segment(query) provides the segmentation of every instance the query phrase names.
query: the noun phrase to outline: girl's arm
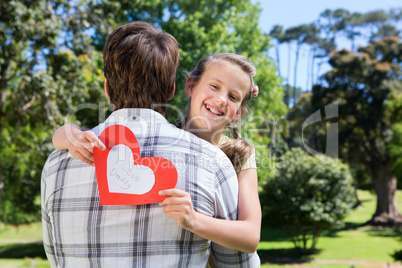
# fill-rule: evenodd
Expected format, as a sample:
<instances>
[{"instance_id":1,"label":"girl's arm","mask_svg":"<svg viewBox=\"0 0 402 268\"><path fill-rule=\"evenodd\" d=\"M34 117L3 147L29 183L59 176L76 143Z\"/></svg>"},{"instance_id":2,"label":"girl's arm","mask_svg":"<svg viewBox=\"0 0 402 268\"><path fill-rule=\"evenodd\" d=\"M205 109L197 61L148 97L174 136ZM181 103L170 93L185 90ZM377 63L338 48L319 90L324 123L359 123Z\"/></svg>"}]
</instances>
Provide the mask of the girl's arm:
<instances>
[{"instance_id":1,"label":"girl's arm","mask_svg":"<svg viewBox=\"0 0 402 268\"><path fill-rule=\"evenodd\" d=\"M84 132L77 124L69 123L62 126L56 130L53 136L53 144L57 150L63 150L68 149L71 155L90 165L94 165L93 152L93 147L95 146L102 150L105 150L105 146L93 132L88 130Z\"/></svg>"},{"instance_id":2,"label":"girl's arm","mask_svg":"<svg viewBox=\"0 0 402 268\"><path fill-rule=\"evenodd\" d=\"M239 187L238 220L233 221L218 219L196 212L193 208L189 193L176 189L169 189L160 192L160 195L169 196L159 204L165 206L163 210L168 216L177 220L179 226L192 232L204 238L212 241L225 247L250 253L255 252L260 239L261 217L261 211L258 194L258 182L256 169L246 169L238 173Z\"/></svg>"}]
</instances>

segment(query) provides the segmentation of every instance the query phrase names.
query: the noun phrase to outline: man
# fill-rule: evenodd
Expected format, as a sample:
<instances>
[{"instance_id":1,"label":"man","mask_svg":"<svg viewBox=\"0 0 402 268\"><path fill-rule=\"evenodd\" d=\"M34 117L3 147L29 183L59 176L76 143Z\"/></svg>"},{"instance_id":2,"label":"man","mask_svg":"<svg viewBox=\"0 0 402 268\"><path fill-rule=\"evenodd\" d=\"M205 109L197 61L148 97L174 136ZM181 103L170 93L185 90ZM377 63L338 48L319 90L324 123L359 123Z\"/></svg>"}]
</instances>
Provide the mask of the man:
<instances>
[{"instance_id":1,"label":"man","mask_svg":"<svg viewBox=\"0 0 402 268\"><path fill-rule=\"evenodd\" d=\"M41 186L42 202L42 219L45 251L52 267L205 267L210 250L218 267L253 267L259 265L258 256L227 249L206 240L178 226L175 219L166 217L158 203L126 206L121 205L101 206L95 168L73 157L66 151L55 151L49 157L43 170ZM118 124L127 127L134 133L140 149L140 158L169 159L177 171L177 181L176 188L190 193L195 209L204 214L224 219L235 220L237 216L237 202L238 186L235 172L224 154L217 148L191 134L179 129L168 123L164 116L167 100L173 97L175 89L175 74L179 62L178 43L173 37L144 22L133 22L117 28L109 37L104 48L105 91L115 109L106 121L92 130L98 136L108 127Z\"/></svg>"}]
</instances>

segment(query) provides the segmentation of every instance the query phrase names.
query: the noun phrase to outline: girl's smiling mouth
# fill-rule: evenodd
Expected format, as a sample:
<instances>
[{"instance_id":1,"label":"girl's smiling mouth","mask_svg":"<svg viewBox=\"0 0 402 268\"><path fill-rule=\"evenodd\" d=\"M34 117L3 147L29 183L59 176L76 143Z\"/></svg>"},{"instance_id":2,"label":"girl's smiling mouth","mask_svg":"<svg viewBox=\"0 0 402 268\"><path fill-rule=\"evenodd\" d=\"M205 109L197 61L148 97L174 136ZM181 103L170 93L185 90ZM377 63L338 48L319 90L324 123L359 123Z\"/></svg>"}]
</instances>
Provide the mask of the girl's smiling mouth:
<instances>
[{"instance_id":1,"label":"girl's smiling mouth","mask_svg":"<svg viewBox=\"0 0 402 268\"><path fill-rule=\"evenodd\" d=\"M216 108L216 107L211 106L208 104L204 104L204 107L211 113L217 116L222 116L224 114L222 110L221 112L221 110Z\"/></svg>"}]
</instances>

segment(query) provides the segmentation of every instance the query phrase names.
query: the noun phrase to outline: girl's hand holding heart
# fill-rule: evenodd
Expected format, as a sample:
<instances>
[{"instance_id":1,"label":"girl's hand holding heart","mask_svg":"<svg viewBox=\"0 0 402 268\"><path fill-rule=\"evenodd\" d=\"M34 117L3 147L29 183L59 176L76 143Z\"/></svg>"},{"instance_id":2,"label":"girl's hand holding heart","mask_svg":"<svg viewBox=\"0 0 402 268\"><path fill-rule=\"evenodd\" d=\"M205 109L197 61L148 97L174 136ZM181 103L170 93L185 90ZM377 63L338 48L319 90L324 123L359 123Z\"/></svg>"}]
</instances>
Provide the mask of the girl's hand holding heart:
<instances>
[{"instance_id":1,"label":"girl's hand holding heart","mask_svg":"<svg viewBox=\"0 0 402 268\"><path fill-rule=\"evenodd\" d=\"M168 217L175 218L177 222L180 227L185 229L190 230L194 229L197 222L197 215L198 213L194 210L191 199L190 194L184 191L177 189L170 189L164 190L159 192L159 195L168 197L158 204L161 206L164 206L163 211Z\"/></svg>"}]
</instances>

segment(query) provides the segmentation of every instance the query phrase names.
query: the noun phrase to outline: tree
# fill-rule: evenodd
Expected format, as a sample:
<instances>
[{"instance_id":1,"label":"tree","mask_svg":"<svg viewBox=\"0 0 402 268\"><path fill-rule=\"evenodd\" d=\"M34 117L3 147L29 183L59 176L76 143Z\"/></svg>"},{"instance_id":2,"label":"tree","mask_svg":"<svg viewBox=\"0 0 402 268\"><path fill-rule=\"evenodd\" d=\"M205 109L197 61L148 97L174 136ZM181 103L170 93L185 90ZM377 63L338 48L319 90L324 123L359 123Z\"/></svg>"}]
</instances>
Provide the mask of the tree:
<instances>
[{"instance_id":1,"label":"tree","mask_svg":"<svg viewBox=\"0 0 402 268\"><path fill-rule=\"evenodd\" d=\"M300 87L296 88L293 87L288 84L285 84L283 87L284 95L283 102L287 105L285 106L289 107L290 102L295 103L297 102L302 94L302 90ZM295 95L295 99L294 97Z\"/></svg>"},{"instance_id":2,"label":"tree","mask_svg":"<svg viewBox=\"0 0 402 268\"><path fill-rule=\"evenodd\" d=\"M400 113L392 112L386 105L391 93L402 90L401 75L402 45L397 37L391 37L360 48L361 55L345 50L338 51L333 54L329 62L333 69L324 75L328 86L316 85L313 89L312 105L314 111L336 101L339 103L339 144L346 151L340 151L340 155L344 160L352 163L357 162L363 164L370 173L377 196L376 210L369 224L380 225L397 225L402 223L402 217L397 209L395 195L397 180L391 169L393 162L387 147L391 140L392 127L402 120Z\"/></svg>"},{"instance_id":3,"label":"tree","mask_svg":"<svg viewBox=\"0 0 402 268\"><path fill-rule=\"evenodd\" d=\"M370 33L369 38L370 42L373 42L376 34L376 29L379 29L388 19L388 15L382 10L378 10L370 12L369 12L363 15L362 20L362 25L368 28Z\"/></svg>"},{"instance_id":4,"label":"tree","mask_svg":"<svg viewBox=\"0 0 402 268\"><path fill-rule=\"evenodd\" d=\"M320 44L322 40L319 35L320 35L320 29L319 29L313 24L311 24L309 28L310 28L309 31L304 40L305 43L310 46L310 47L307 66L307 76L308 76L306 80L306 90L308 90L311 88L310 85L309 80L311 76L311 86L314 82L314 69L316 54L318 50ZM310 71L310 76L309 74Z\"/></svg>"},{"instance_id":5,"label":"tree","mask_svg":"<svg viewBox=\"0 0 402 268\"><path fill-rule=\"evenodd\" d=\"M296 89L297 87L297 71L299 55L302 44L311 42L312 40L316 35L319 31L315 26L314 24L308 25L304 24L299 26L293 27L290 28L285 31L285 39L288 40L295 41L296 43L295 65L294 66L294 84L293 88ZM293 92L293 98L295 102L296 100L296 91Z\"/></svg>"},{"instance_id":6,"label":"tree","mask_svg":"<svg viewBox=\"0 0 402 268\"><path fill-rule=\"evenodd\" d=\"M402 21L402 8L391 8L389 12L388 13L388 17L389 21L388 22L392 25L399 30L399 33L402 30L400 24L401 19Z\"/></svg>"},{"instance_id":7,"label":"tree","mask_svg":"<svg viewBox=\"0 0 402 268\"><path fill-rule=\"evenodd\" d=\"M386 105L385 103L387 116L391 117L396 123L392 125L390 139L387 145L387 149L390 155L391 160L392 164L391 169L392 174L397 177L397 183L402 186L402 122L395 121L402 118L402 90L400 87L399 90L395 90L390 93L387 100Z\"/></svg>"},{"instance_id":8,"label":"tree","mask_svg":"<svg viewBox=\"0 0 402 268\"><path fill-rule=\"evenodd\" d=\"M386 37L399 36L400 32L399 30L392 25L390 24L385 23L379 27L377 33L374 34L372 38L374 40L379 39L383 39L381 38Z\"/></svg>"},{"instance_id":9,"label":"tree","mask_svg":"<svg viewBox=\"0 0 402 268\"><path fill-rule=\"evenodd\" d=\"M75 17L79 11L79 7L57 1L53 2L41 1L1 1L0 6L0 132L1 137L0 170L0 185L1 219L13 223L20 223L32 220L40 215L40 206L34 202L39 190L41 171L48 153L52 150L50 143L50 138L55 126L60 125L75 106L91 98L96 102L101 95L97 65L97 54L92 52L83 34L83 22ZM65 16L64 11L72 17Z\"/></svg>"},{"instance_id":10,"label":"tree","mask_svg":"<svg viewBox=\"0 0 402 268\"><path fill-rule=\"evenodd\" d=\"M284 28L280 25L274 25L272 29L269 34L269 36L270 36L276 40L275 48L277 64L278 65L277 70L278 68L278 75L281 76L280 67L280 57L279 48L282 43L283 43L285 36L283 29Z\"/></svg>"},{"instance_id":11,"label":"tree","mask_svg":"<svg viewBox=\"0 0 402 268\"><path fill-rule=\"evenodd\" d=\"M297 147L306 148L307 146L322 154L327 153L326 148L327 137L330 137L328 126L328 120L319 120L322 122L316 122L312 124L305 125L306 121L313 115L317 113L312 104L312 93L309 92L302 95L296 105L292 107L287 115L287 119L289 120L289 137L285 140L290 148ZM372 187L366 187L367 175L361 167L360 163L348 163L353 178L354 202L352 205L353 208L358 207L361 205L357 192L358 188L372 189ZM340 121L344 119L340 118L336 119ZM342 147L338 149L346 150Z\"/></svg>"},{"instance_id":12,"label":"tree","mask_svg":"<svg viewBox=\"0 0 402 268\"><path fill-rule=\"evenodd\" d=\"M0 186L0 202L10 185L20 184L27 196L32 197L30 194L28 180L24 180L24 173L32 166L26 167L19 172L17 167L11 173L13 177L3 177L11 168L7 163L9 159L13 165L16 159L16 151L21 146L19 142L15 140L17 131L27 122L27 117L32 119L32 127L37 130L36 124L40 124L41 119L37 118L38 102L46 103L44 96L39 89L27 85L32 83L40 86L45 81L51 82L48 75L44 73L34 75L33 69L37 62L38 55L43 47L55 46L56 36L60 29L60 25L52 15L44 0L32 4L30 9L20 1L2 1L0 5L0 60L0 133L1 137ZM26 207L28 211L32 212L32 201L30 206ZM43 36L43 32L47 32L47 36ZM7 131L10 127L13 131ZM39 187L36 182L36 190Z\"/></svg>"},{"instance_id":13,"label":"tree","mask_svg":"<svg viewBox=\"0 0 402 268\"><path fill-rule=\"evenodd\" d=\"M337 33L345 29L346 25L345 23L345 19L350 15L349 11L342 9L332 10L328 9L326 10L320 14L318 22L318 28L320 28L325 34L324 38L331 41L335 42L336 37Z\"/></svg>"},{"instance_id":14,"label":"tree","mask_svg":"<svg viewBox=\"0 0 402 268\"><path fill-rule=\"evenodd\" d=\"M387 149L389 150L390 156L393 164L391 170L393 174L397 177L398 184L401 185L402 183L402 123L398 122L392 128L392 137ZM386 104L388 112L393 115L400 118L402 115L402 90L391 92L387 103ZM394 259L396 261L402 262L402 247L398 250L394 251L391 255ZM402 242L402 235L399 240Z\"/></svg>"},{"instance_id":15,"label":"tree","mask_svg":"<svg viewBox=\"0 0 402 268\"><path fill-rule=\"evenodd\" d=\"M263 223L276 227L284 228L296 248L303 253L313 253L316 249L317 241L322 231L330 227L339 226L343 225L343 219L350 210L353 198L351 184L352 179L347 165L338 162L334 159L325 156L319 159L309 155L300 148L293 148L282 156L280 160L281 165L275 177L267 182L264 186L261 201L263 212Z\"/></svg>"},{"instance_id":16,"label":"tree","mask_svg":"<svg viewBox=\"0 0 402 268\"><path fill-rule=\"evenodd\" d=\"M327 59L332 51L336 49L336 45L334 41L335 40L320 39L319 44L318 42L318 47L314 56L314 59L318 59L320 60L318 63L316 74L316 79L314 80L315 77L313 75L312 80L313 84L318 83L318 78L320 78L321 67L322 65L323 64L327 62Z\"/></svg>"},{"instance_id":17,"label":"tree","mask_svg":"<svg viewBox=\"0 0 402 268\"><path fill-rule=\"evenodd\" d=\"M355 12L344 18L346 26L344 30L346 36L351 42L351 49L352 51L356 51L355 44L355 38L361 35L361 31L358 31L359 25L360 27L362 23L362 19L363 15L361 13Z\"/></svg>"}]
</instances>

